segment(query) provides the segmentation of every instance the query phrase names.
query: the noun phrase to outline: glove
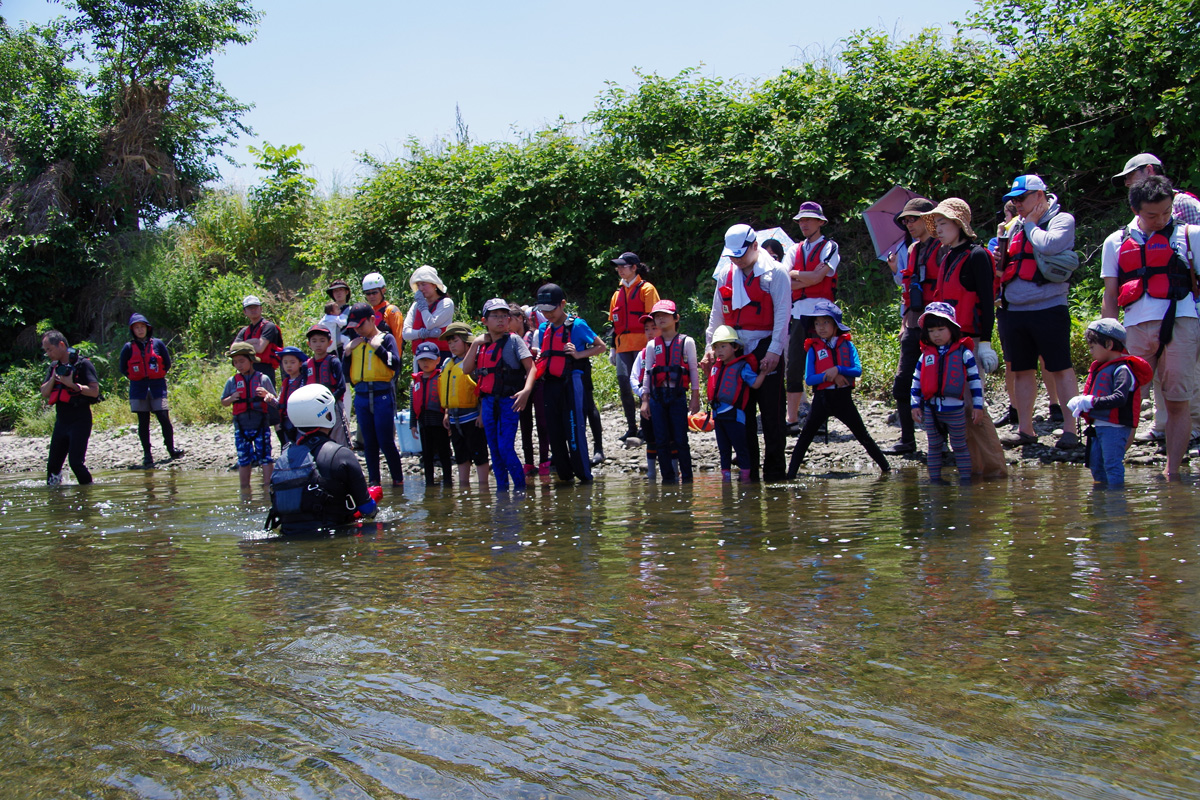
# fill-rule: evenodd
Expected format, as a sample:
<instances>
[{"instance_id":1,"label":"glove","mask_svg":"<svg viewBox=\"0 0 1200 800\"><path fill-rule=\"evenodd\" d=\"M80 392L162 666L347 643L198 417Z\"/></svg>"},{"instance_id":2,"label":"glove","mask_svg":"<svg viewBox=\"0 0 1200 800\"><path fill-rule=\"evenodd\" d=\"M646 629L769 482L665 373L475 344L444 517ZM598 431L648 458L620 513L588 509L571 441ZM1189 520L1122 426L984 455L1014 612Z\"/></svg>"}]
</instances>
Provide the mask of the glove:
<instances>
[{"instance_id":1,"label":"glove","mask_svg":"<svg viewBox=\"0 0 1200 800\"><path fill-rule=\"evenodd\" d=\"M378 502L382 499L383 493L382 486L376 485L368 486L368 494L372 501Z\"/></svg>"},{"instance_id":2,"label":"glove","mask_svg":"<svg viewBox=\"0 0 1200 800\"><path fill-rule=\"evenodd\" d=\"M977 347L977 354L980 365L986 373L992 373L999 367L999 358L988 341L980 341Z\"/></svg>"},{"instance_id":3,"label":"glove","mask_svg":"<svg viewBox=\"0 0 1200 800\"><path fill-rule=\"evenodd\" d=\"M1091 410L1094 404L1094 397L1090 395L1079 395L1072 398L1068 401L1067 405L1073 417L1077 419L1081 417L1082 414Z\"/></svg>"}]
</instances>

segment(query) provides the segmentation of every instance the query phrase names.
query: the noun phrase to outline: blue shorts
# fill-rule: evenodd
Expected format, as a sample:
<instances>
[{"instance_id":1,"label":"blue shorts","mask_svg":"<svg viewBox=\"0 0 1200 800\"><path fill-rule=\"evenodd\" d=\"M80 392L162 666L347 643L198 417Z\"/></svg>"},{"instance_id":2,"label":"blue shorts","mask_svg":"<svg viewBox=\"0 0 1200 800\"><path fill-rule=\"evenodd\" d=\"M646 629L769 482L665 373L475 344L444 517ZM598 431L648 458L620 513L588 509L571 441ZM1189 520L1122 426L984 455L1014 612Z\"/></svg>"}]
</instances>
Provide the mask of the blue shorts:
<instances>
[{"instance_id":1,"label":"blue shorts","mask_svg":"<svg viewBox=\"0 0 1200 800\"><path fill-rule=\"evenodd\" d=\"M270 425L264 424L258 429L244 430L234 422L234 435L237 454L237 463L238 467L254 466L273 463Z\"/></svg>"}]
</instances>

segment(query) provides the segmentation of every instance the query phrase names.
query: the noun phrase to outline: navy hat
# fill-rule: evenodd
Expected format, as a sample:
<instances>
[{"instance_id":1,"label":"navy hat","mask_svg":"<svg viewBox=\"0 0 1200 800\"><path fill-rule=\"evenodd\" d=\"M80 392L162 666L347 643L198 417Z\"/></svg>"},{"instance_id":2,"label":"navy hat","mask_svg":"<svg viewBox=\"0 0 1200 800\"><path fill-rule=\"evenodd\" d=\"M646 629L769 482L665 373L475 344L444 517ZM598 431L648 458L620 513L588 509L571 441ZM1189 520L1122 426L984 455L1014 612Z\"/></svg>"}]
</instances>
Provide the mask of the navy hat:
<instances>
[{"instance_id":1,"label":"navy hat","mask_svg":"<svg viewBox=\"0 0 1200 800\"><path fill-rule=\"evenodd\" d=\"M625 252L615 259L611 259L613 264L619 266L634 266L642 264L638 255L632 252Z\"/></svg>"},{"instance_id":2,"label":"navy hat","mask_svg":"<svg viewBox=\"0 0 1200 800\"><path fill-rule=\"evenodd\" d=\"M280 361L286 356L293 356L297 358L303 363L307 359L307 355L297 347L293 346L287 346L277 351L277 356Z\"/></svg>"},{"instance_id":3,"label":"navy hat","mask_svg":"<svg viewBox=\"0 0 1200 800\"><path fill-rule=\"evenodd\" d=\"M820 298L808 315L813 317L826 316L832 318L841 333L850 331L849 327L843 323L842 311L835 303Z\"/></svg>"},{"instance_id":4,"label":"navy hat","mask_svg":"<svg viewBox=\"0 0 1200 800\"><path fill-rule=\"evenodd\" d=\"M423 342L416 348L414 356L414 361L419 361L425 359L440 359L441 353L437 345L431 342Z\"/></svg>"},{"instance_id":5,"label":"navy hat","mask_svg":"<svg viewBox=\"0 0 1200 800\"><path fill-rule=\"evenodd\" d=\"M150 323L146 317L138 312L131 315L127 326L131 328L136 323L141 323L146 325L147 329L147 336L151 335L153 329Z\"/></svg>"},{"instance_id":6,"label":"navy hat","mask_svg":"<svg viewBox=\"0 0 1200 800\"><path fill-rule=\"evenodd\" d=\"M369 318L374 318L374 310L368 303L356 303L349 309L347 323L343 326L348 330L353 330L357 328L361 322Z\"/></svg>"},{"instance_id":7,"label":"navy hat","mask_svg":"<svg viewBox=\"0 0 1200 800\"><path fill-rule=\"evenodd\" d=\"M552 311L565 301L565 292L557 284L547 283L539 288L537 294L536 303L539 309L543 312L547 312Z\"/></svg>"}]
</instances>

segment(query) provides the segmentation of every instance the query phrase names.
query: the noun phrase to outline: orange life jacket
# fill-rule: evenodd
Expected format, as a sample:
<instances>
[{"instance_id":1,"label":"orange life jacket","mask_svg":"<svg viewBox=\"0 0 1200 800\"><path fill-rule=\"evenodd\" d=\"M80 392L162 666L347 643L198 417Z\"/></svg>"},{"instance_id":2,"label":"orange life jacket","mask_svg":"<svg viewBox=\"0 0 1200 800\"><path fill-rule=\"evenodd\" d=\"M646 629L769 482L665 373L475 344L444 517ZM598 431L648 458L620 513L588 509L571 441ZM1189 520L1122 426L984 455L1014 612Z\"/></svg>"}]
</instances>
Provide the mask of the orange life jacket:
<instances>
[{"instance_id":1,"label":"orange life jacket","mask_svg":"<svg viewBox=\"0 0 1200 800\"><path fill-rule=\"evenodd\" d=\"M611 318L614 328L615 342L619 341L619 337L625 334L643 333L644 328L639 318L649 312L645 305L645 299L642 290L646 282L640 279L632 286L627 288L622 284L618 289L618 299L612 311Z\"/></svg>"}]
</instances>

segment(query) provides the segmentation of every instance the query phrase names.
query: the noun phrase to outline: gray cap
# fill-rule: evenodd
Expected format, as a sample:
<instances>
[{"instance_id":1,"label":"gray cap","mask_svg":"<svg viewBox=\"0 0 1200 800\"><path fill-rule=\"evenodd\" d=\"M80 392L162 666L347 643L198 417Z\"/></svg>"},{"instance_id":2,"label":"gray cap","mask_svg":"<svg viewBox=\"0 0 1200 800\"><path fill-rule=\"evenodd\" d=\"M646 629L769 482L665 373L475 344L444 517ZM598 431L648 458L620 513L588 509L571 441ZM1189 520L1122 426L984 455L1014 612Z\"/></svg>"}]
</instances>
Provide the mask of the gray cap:
<instances>
[{"instance_id":1,"label":"gray cap","mask_svg":"<svg viewBox=\"0 0 1200 800\"><path fill-rule=\"evenodd\" d=\"M440 359L440 352L438 346L432 342L423 342L416 348L414 361L419 361L425 359L432 359L436 360Z\"/></svg>"},{"instance_id":2,"label":"gray cap","mask_svg":"<svg viewBox=\"0 0 1200 800\"><path fill-rule=\"evenodd\" d=\"M1125 165L1124 170L1111 178L1112 182L1116 185L1121 187L1124 183L1124 178L1129 174L1144 167L1152 165L1162 168L1162 161L1151 153L1141 153L1128 160Z\"/></svg>"},{"instance_id":3,"label":"gray cap","mask_svg":"<svg viewBox=\"0 0 1200 800\"><path fill-rule=\"evenodd\" d=\"M1126 329L1116 318L1101 318L1092 322L1088 325L1087 330L1114 341L1119 342L1122 346L1126 346Z\"/></svg>"}]
</instances>

